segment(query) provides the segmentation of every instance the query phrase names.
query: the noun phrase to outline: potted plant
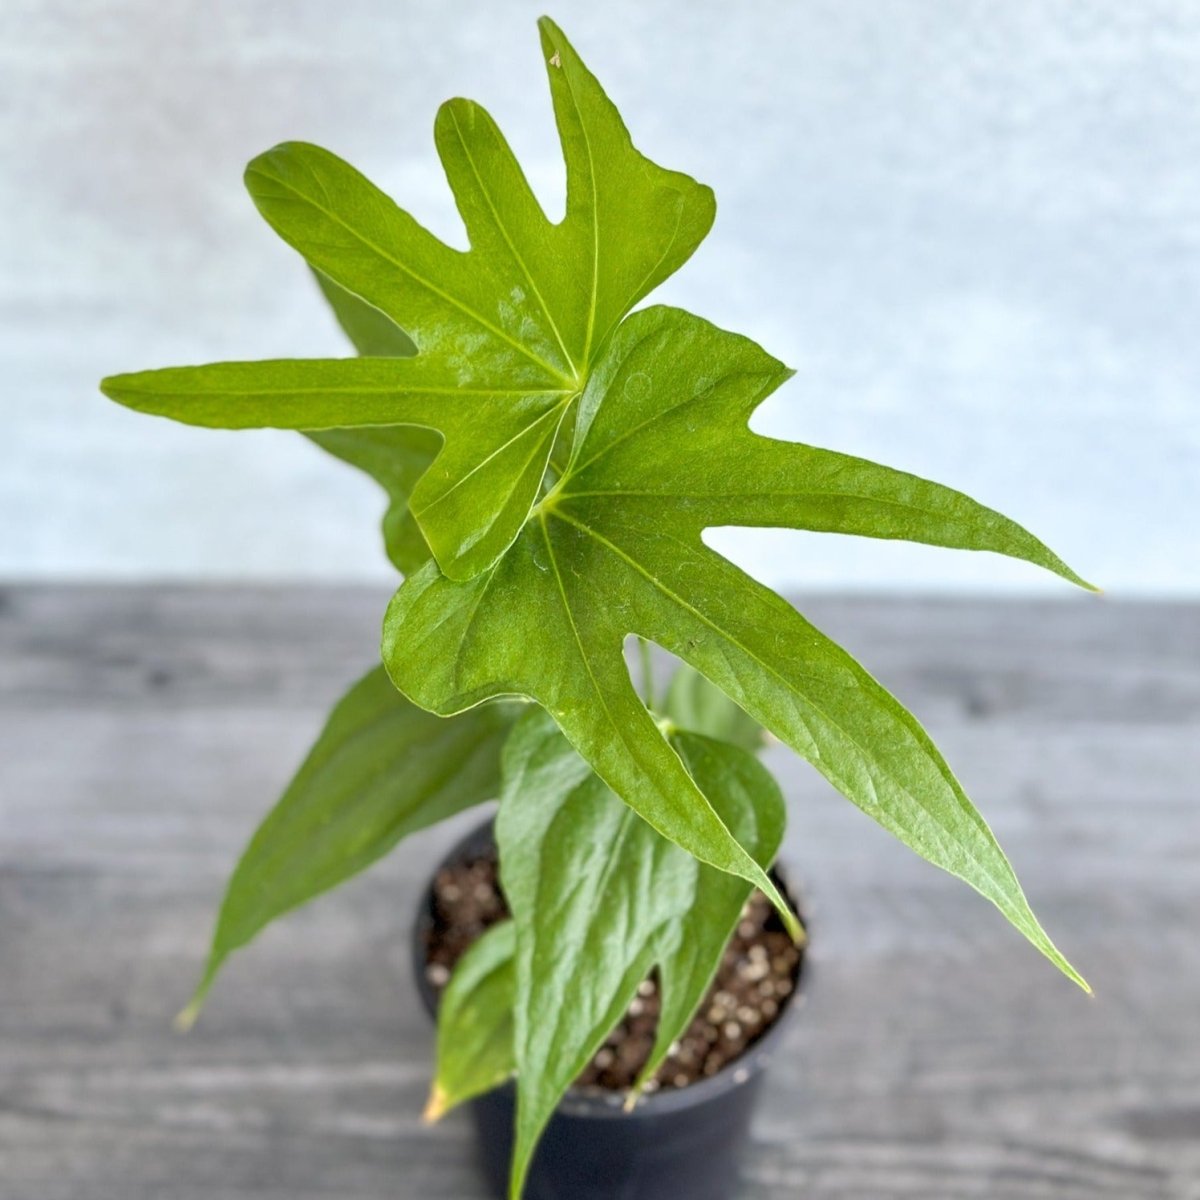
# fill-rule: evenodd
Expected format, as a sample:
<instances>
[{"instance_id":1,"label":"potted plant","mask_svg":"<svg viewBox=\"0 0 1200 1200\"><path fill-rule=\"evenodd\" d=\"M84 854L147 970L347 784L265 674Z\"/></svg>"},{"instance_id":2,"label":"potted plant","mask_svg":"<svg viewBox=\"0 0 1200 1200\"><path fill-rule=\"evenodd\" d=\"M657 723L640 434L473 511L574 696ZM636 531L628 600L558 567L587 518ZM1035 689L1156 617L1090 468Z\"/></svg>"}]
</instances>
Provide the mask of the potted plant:
<instances>
[{"instance_id":1,"label":"potted plant","mask_svg":"<svg viewBox=\"0 0 1200 1200\"><path fill-rule=\"evenodd\" d=\"M798 972L803 929L773 864L785 823L780 791L754 755L764 729L813 764L845 796L919 854L973 886L1069 978L1087 987L1040 927L994 837L913 715L789 604L704 545L710 526L777 526L999 552L1089 586L1024 528L956 491L855 457L751 433L749 416L792 373L753 342L676 308L636 306L695 251L715 217L710 189L639 154L613 104L555 24L542 20L541 43L568 174L565 217L548 220L494 122L476 103L452 99L439 110L434 137L471 243L465 253L441 243L344 161L311 144L285 143L249 163L246 185L268 224L306 259L360 357L214 364L109 377L101 388L121 405L199 426L292 428L373 477L386 489L385 548L404 578L383 621L382 662L338 702L310 755L248 846L230 881L189 1023L228 956L275 918L369 866L409 834L485 800L500 798L495 829L478 832L438 872L419 919L419 976L429 1004L440 990L438 1062L429 1116L470 1098L513 1195L602 1195L723 1195L759 1067ZM681 661L668 690L655 691L649 642ZM631 638L642 652L640 695L624 655ZM530 1177L537 1142L552 1118L551 1136ZM735 979L772 988L734 996Z\"/></svg>"}]
</instances>

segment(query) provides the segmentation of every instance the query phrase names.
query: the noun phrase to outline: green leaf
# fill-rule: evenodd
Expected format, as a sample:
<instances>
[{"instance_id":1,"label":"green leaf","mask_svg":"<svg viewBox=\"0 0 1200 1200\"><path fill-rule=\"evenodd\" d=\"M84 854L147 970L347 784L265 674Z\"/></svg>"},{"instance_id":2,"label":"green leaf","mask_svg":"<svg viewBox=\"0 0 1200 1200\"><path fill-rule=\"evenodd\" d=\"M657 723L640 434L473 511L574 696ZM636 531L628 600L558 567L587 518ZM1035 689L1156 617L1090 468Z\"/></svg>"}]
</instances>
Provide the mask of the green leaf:
<instances>
[{"instance_id":1,"label":"green leaf","mask_svg":"<svg viewBox=\"0 0 1200 1200\"><path fill-rule=\"evenodd\" d=\"M763 728L702 675L686 664L681 664L672 677L664 702L664 713L677 727L738 746L753 753L760 751L766 742Z\"/></svg>"},{"instance_id":2,"label":"green leaf","mask_svg":"<svg viewBox=\"0 0 1200 1200\"><path fill-rule=\"evenodd\" d=\"M133 408L200 425L318 430L341 426L416 425L435 430L445 439L440 455L412 492L411 508L444 573L466 579L491 565L512 542L535 502L560 423L612 331L632 306L685 262L710 228L715 208L711 191L683 174L662 169L636 151L616 109L557 27L543 19L542 42L567 172L566 216L557 225L547 220L496 124L478 104L456 98L442 106L435 127L435 142L470 240L470 250L462 252L439 241L358 172L328 151L303 143L284 143L250 162L246 185L265 219L323 278L366 304L355 318L354 338L374 346L382 328L372 313L409 333L420 353L368 363L296 362L221 364L116 377L101 384L106 395Z\"/></svg>"},{"instance_id":3,"label":"green leaf","mask_svg":"<svg viewBox=\"0 0 1200 1200\"><path fill-rule=\"evenodd\" d=\"M424 707L449 714L498 694L525 694L546 708L602 779L661 833L708 863L763 885L763 877L705 800L633 691L620 648L630 632L654 641L704 674L757 722L812 762L848 798L924 857L979 889L1040 950L1074 980L1083 983L1040 928L996 840L917 721L858 664L778 597L703 544L704 528L733 522L874 531L921 541L1008 553L1070 576L1069 569L1021 527L947 488L853 459L855 470L819 469L827 452L758 438L745 427L751 412L790 372L753 343L675 309L643 309L623 323L582 397L573 461L552 492L540 502L510 552L491 570L466 583L447 579L430 566L411 576L394 598L384 625L384 661L398 686ZM760 477L737 466L790 456L794 475ZM861 499L864 478L894 495L888 506ZM724 452L729 439L745 453Z\"/></svg>"},{"instance_id":4,"label":"green leaf","mask_svg":"<svg viewBox=\"0 0 1200 1200\"><path fill-rule=\"evenodd\" d=\"M319 271L313 270L313 276L342 329L359 355L366 357L411 357L417 355L417 347L410 337L386 315L337 284Z\"/></svg>"},{"instance_id":5,"label":"green leaf","mask_svg":"<svg viewBox=\"0 0 1200 1200\"><path fill-rule=\"evenodd\" d=\"M967 550L989 551L1033 563L1083 587L1090 587L1038 539L1011 520L951 488L853 456L756 435L747 427L751 415L767 396L794 374L748 339L731 334L681 310L659 307L639 312L623 326L620 340L596 371L581 402L573 460L561 488L563 501L590 512L603 510L646 529L664 523L694 544L704 529L720 526L769 526L902 540Z\"/></svg>"},{"instance_id":6,"label":"green leaf","mask_svg":"<svg viewBox=\"0 0 1200 1200\"><path fill-rule=\"evenodd\" d=\"M402 574L409 574L429 560L432 554L409 507L409 499L418 481L437 456L442 439L435 431L415 426L387 426L370 428L336 429L306 434L313 442L331 454L369 474L383 487L390 500L383 521L384 542L389 558ZM417 348L403 331L378 311L316 271L314 276L340 325L360 355L372 357L412 357Z\"/></svg>"},{"instance_id":7,"label":"green leaf","mask_svg":"<svg viewBox=\"0 0 1200 1200\"><path fill-rule=\"evenodd\" d=\"M533 711L516 726L504 752L504 789L496 825L503 884L516 931L513 1054L518 1076L518 1112L510 1194L518 1196L538 1138L556 1105L621 1018L654 965L659 966L663 1005L656 1045L645 1078L656 1070L706 994L751 886L743 880L703 865L659 835L617 799L568 744L545 713ZM768 868L782 837L785 807L777 787L761 764L741 749L692 734L679 734L673 741L701 788L761 867Z\"/></svg>"},{"instance_id":8,"label":"green leaf","mask_svg":"<svg viewBox=\"0 0 1200 1200\"><path fill-rule=\"evenodd\" d=\"M604 781L657 831L705 862L760 885L798 934L798 923L762 869L728 831L634 691L621 651L627 629L623 587L614 593L595 572L594 549L579 538L573 526L539 515L497 567L464 584L448 580L432 563L409 577L390 604L384 630L384 659L396 684L422 706L449 716L495 695L522 694L539 701Z\"/></svg>"},{"instance_id":9,"label":"green leaf","mask_svg":"<svg viewBox=\"0 0 1200 1200\"><path fill-rule=\"evenodd\" d=\"M658 955L661 1008L654 1049L638 1078L638 1089L659 1070L673 1043L685 1032L714 979L751 888L744 880L698 863L693 897L685 916L664 932ZM744 749L709 737L679 732L671 738L674 746L734 836L742 843L765 869L772 864L782 841L786 820L785 800L771 774Z\"/></svg>"},{"instance_id":10,"label":"green leaf","mask_svg":"<svg viewBox=\"0 0 1200 1200\"><path fill-rule=\"evenodd\" d=\"M683 174L662 169L636 151L615 107L554 23L545 18L538 23L567 175L566 216L558 225L547 220L500 131L484 109L471 101L454 98L441 107L435 125L435 141L471 245L466 254L442 244L345 163L314 147L289 143L256 159L247 170L249 190L267 220L318 269L392 318L425 350L431 342L454 341L475 360L469 368L489 379L507 379L515 369L580 383L611 331L636 302L685 263L711 226L716 207L711 190Z\"/></svg>"},{"instance_id":11,"label":"green leaf","mask_svg":"<svg viewBox=\"0 0 1200 1200\"><path fill-rule=\"evenodd\" d=\"M273 427L308 431L410 424L437 431L445 441L434 463L419 479L408 502L435 554L450 568L465 571L503 551L539 489L549 454L574 388L514 370L507 385L478 384L460 350L445 342L414 357L335 360L283 360L173 368L105 379L101 386L106 395L129 408L195 425L225 428Z\"/></svg>"},{"instance_id":12,"label":"green leaf","mask_svg":"<svg viewBox=\"0 0 1200 1200\"><path fill-rule=\"evenodd\" d=\"M435 1121L448 1110L501 1084L515 1072L513 1008L515 983L514 979L515 927L512 921L504 921L485 932L458 961L439 1003L435 1082L424 1114L426 1121Z\"/></svg>"},{"instance_id":13,"label":"green leaf","mask_svg":"<svg viewBox=\"0 0 1200 1200\"><path fill-rule=\"evenodd\" d=\"M384 545L390 561L404 575L410 575L431 559L431 551L410 509L409 499L419 480L428 469L440 446L440 438L430 430L398 426L360 429L334 429L306 435L325 451L367 473L383 487L389 499L383 522Z\"/></svg>"},{"instance_id":14,"label":"green leaf","mask_svg":"<svg viewBox=\"0 0 1200 1200\"><path fill-rule=\"evenodd\" d=\"M498 795L501 746L522 706L511 703L489 704L448 722L418 708L397 692L381 668L375 668L356 683L336 705L314 746L283 795L255 833L233 873L222 904L206 969L195 997L181 1020L190 1023L229 954L251 941L270 921L350 878L386 854L404 836Z\"/></svg>"}]
</instances>

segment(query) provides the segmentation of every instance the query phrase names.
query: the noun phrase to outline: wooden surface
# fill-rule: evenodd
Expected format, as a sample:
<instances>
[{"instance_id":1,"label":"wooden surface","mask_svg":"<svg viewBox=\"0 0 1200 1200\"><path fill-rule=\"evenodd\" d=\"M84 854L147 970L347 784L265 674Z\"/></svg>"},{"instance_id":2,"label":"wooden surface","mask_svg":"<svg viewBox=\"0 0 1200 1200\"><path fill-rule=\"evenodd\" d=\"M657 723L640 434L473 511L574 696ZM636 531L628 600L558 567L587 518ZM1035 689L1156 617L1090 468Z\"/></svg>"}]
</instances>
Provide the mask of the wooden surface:
<instances>
[{"instance_id":1,"label":"wooden surface","mask_svg":"<svg viewBox=\"0 0 1200 1200\"><path fill-rule=\"evenodd\" d=\"M417 1119L427 1082L431 1038L410 986L405 936L417 889L462 822L416 838L369 875L277 926L231 965L193 1034L176 1036L169 1023L197 976L214 907L236 852L289 775L340 689L372 661L383 595L367 589L35 588L0 590L0 1196L5 1200L370 1200L479 1197L465 1121L455 1116L429 1131ZM809 998L770 1079L743 1194L749 1199L1197 1200L1200 1179L1200 606L1132 605L1083 598L1037 604L822 598L802 606L922 716L1009 851L1046 926L1097 988L1090 1001L1067 984L970 891L914 859L783 751L771 751L792 803L788 856L806 879L814 931Z\"/></svg>"}]
</instances>

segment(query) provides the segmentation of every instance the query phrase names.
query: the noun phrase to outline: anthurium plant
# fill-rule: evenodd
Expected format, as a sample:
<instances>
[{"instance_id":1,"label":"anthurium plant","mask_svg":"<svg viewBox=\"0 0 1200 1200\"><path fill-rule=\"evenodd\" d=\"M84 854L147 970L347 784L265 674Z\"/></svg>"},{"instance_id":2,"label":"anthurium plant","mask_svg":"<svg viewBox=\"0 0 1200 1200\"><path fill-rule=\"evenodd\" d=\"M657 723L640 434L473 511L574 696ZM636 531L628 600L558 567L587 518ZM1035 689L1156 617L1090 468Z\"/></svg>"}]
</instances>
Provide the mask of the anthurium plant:
<instances>
[{"instance_id":1,"label":"anthurium plant","mask_svg":"<svg viewBox=\"0 0 1200 1200\"><path fill-rule=\"evenodd\" d=\"M637 307L700 246L715 216L711 189L640 154L613 104L558 27L543 19L540 40L566 166L565 216L547 218L498 127L477 103L454 98L436 116L435 141L470 242L465 252L442 243L345 161L309 143L284 143L249 163L245 183L264 218L310 265L358 357L222 363L118 375L102 382L105 394L129 408L204 427L294 429L379 481L389 497L383 528L388 556L404 577L383 620L382 661L339 701L307 760L244 852L221 908L209 961L188 1016L193 1016L226 958L275 918L364 869L409 834L484 800L500 798L496 834L511 919L489 931L460 964L445 995L431 1116L515 1073L519 1097L512 1188L518 1194L541 1128L651 969L660 976L664 1008L647 1079L700 1002L750 888L762 889L798 937L800 928L768 872L784 831L780 790L753 754L764 729L811 763L847 798L924 858L973 886L1068 977L1086 986L1041 928L994 836L915 717L793 606L704 544L703 531L714 526L788 527L1004 554L1089 586L1026 529L955 490L857 457L752 433L749 417L792 373L754 342L674 307ZM659 646L684 664L660 702L646 670L638 693L625 653L630 639Z\"/></svg>"}]
</instances>

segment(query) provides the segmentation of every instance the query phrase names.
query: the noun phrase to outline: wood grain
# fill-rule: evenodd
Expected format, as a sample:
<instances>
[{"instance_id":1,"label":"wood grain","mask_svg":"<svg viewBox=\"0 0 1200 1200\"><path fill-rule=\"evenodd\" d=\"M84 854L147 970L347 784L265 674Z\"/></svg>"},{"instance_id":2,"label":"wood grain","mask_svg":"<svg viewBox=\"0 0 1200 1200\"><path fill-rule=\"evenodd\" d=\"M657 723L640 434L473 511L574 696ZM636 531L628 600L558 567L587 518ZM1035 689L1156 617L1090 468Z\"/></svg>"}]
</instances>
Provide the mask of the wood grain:
<instances>
[{"instance_id":1,"label":"wood grain","mask_svg":"<svg viewBox=\"0 0 1200 1200\"><path fill-rule=\"evenodd\" d=\"M222 883L240 846L294 768L333 698L373 659L383 594L374 589L28 587L0 590L0 1196L5 1200L371 1200L479 1196L466 1123L456 1117L429 1131L417 1121L429 1070L429 1029L410 991L405 944L409 915L432 859L472 817L414 839L369 875L274 927L231 966L192 1035L174 1035L169 1020L194 984ZM793 806L787 854L804 876L815 934L808 1000L771 1077L744 1189L746 1199L1197 1200L1200 1196L1200 607L1083 600L1039 603L819 597L801 607L850 648L927 723L1008 849L1045 924L1097 989L1091 1001L1070 988L973 894L909 856L787 753L770 752Z\"/></svg>"}]
</instances>

